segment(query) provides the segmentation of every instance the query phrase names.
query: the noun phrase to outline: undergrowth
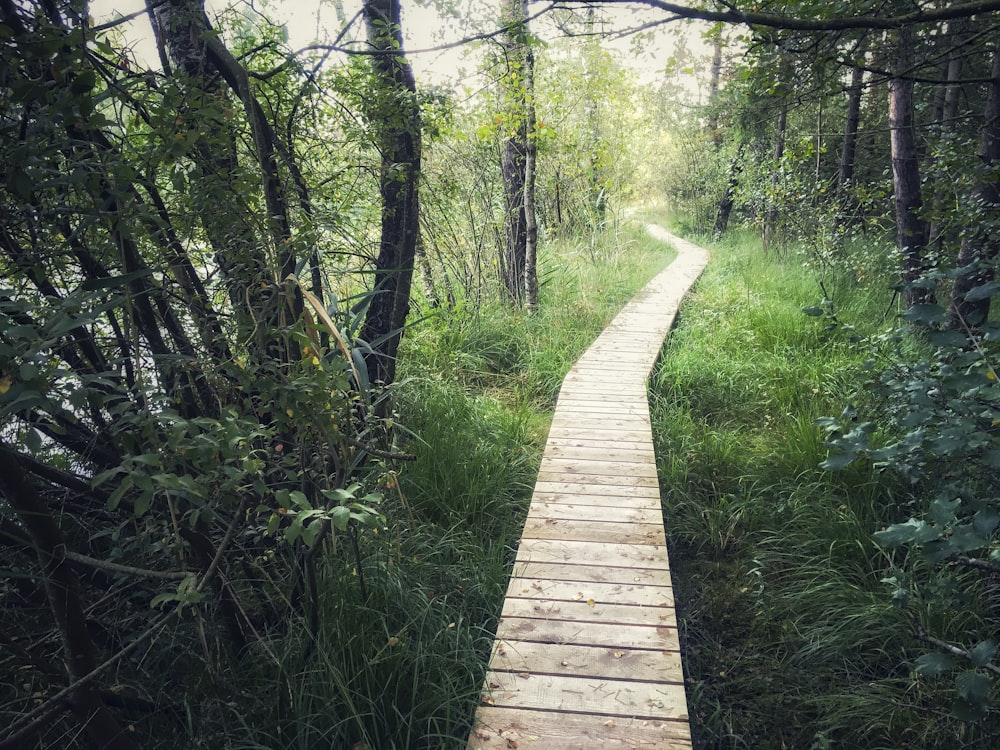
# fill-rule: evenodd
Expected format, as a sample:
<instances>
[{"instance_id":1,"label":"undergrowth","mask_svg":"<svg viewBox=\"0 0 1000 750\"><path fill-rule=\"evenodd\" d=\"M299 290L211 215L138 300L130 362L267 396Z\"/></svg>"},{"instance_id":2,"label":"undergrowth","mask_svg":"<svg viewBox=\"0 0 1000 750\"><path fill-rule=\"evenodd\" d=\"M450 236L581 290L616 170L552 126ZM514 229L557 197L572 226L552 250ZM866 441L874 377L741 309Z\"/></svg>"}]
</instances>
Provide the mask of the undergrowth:
<instances>
[{"instance_id":1,"label":"undergrowth","mask_svg":"<svg viewBox=\"0 0 1000 750\"><path fill-rule=\"evenodd\" d=\"M840 413L846 404L867 399L856 387L869 352L857 339L899 321L885 320L891 294L827 273L822 294L812 271L795 256L780 260L762 253L758 240L738 236L713 249L714 259L686 303L652 383L652 412L695 743L697 748L902 748L987 747L987 727L973 728L950 717L947 692L913 672L913 660L922 652L905 613L894 606L884 581L889 565L871 535L893 520L893 510L907 503L907 485L858 463L832 474L818 467L828 454L816 418ZM824 295L836 302L837 320L802 314ZM976 614L949 610L941 615L956 622Z\"/></svg>"},{"instance_id":2,"label":"undergrowth","mask_svg":"<svg viewBox=\"0 0 1000 750\"><path fill-rule=\"evenodd\" d=\"M401 355L397 407L402 433L398 448L414 455L384 489L387 527L377 535L365 534L360 547L361 571L348 540L326 557L319 636L303 662L300 643L277 649L283 666L277 678L266 660L259 662L261 712L239 711L229 748L364 748L368 750L465 748L478 701L492 640L541 453L549 413L563 375L624 303L673 257L668 247L647 238L641 226L625 225L608 231L597 246L552 241L543 247L541 309L533 316L501 304L434 310L406 333Z\"/></svg>"}]
</instances>

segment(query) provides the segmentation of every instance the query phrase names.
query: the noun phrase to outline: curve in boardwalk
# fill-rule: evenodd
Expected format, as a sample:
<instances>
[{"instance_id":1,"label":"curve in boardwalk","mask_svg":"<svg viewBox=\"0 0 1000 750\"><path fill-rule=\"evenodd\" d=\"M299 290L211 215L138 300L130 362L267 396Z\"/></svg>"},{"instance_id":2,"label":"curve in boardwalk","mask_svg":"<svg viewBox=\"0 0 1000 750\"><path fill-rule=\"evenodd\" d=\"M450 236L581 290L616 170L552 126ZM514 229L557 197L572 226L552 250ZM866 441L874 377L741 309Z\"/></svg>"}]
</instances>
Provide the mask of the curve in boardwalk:
<instances>
[{"instance_id":1,"label":"curve in boardwalk","mask_svg":"<svg viewBox=\"0 0 1000 750\"><path fill-rule=\"evenodd\" d=\"M488 675L468 748L660 748L670 750L691 747L687 708L645 384L683 297L707 263L707 252L652 225L649 232L679 250L676 260L652 280L617 316L568 373L563 382L498 627Z\"/></svg>"}]
</instances>

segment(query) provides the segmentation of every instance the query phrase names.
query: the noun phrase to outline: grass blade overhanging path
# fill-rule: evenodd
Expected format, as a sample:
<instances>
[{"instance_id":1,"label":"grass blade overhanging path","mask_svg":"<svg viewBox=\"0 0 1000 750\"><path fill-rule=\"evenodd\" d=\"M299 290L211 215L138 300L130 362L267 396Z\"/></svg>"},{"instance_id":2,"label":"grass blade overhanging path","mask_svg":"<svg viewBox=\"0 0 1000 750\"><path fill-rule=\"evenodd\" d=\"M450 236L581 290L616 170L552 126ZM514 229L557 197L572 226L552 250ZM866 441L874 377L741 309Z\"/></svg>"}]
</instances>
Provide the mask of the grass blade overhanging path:
<instances>
[{"instance_id":1,"label":"grass blade overhanging path","mask_svg":"<svg viewBox=\"0 0 1000 750\"><path fill-rule=\"evenodd\" d=\"M653 225L649 233L677 248L678 257L631 300L570 370L563 382L504 605L470 748L545 747L625 747L690 748L690 733L645 384L683 298L708 262L708 252Z\"/></svg>"}]
</instances>

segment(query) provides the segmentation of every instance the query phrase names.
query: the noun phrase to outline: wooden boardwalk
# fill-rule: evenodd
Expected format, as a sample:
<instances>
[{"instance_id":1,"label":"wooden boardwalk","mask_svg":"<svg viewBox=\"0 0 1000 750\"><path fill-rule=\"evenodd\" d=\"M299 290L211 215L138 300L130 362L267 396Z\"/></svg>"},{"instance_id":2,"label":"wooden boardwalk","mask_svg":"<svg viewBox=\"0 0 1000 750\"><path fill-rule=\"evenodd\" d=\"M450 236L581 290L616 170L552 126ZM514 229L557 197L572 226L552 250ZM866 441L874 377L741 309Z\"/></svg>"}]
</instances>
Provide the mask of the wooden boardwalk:
<instances>
[{"instance_id":1,"label":"wooden boardwalk","mask_svg":"<svg viewBox=\"0 0 1000 750\"><path fill-rule=\"evenodd\" d=\"M652 226L650 232L678 248L678 258L627 305L573 367L563 382L500 620L483 695L469 743L469 749L498 748L658 748L674 750L691 747L686 700L645 384L683 296L707 263L707 252Z\"/></svg>"}]
</instances>

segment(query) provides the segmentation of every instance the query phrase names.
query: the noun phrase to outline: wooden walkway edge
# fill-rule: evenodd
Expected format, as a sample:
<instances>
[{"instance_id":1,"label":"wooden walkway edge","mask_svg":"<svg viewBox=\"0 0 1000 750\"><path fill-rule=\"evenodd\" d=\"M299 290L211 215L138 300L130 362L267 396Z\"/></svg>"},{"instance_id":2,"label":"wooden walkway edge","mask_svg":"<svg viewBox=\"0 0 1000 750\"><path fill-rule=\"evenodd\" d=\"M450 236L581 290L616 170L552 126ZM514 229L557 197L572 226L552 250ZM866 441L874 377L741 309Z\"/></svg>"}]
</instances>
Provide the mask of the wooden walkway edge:
<instances>
[{"instance_id":1,"label":"wooden walkway edge","mask_svg":"<svg viewBox=\"0 0 1000 750\"><path fill-rule=\"evenodd\" d=\"M482 699L468 745L469 749L505 748L569 750L573 748L656 748L678 750L691 747L687 708L645 384L683 298L708 261L707 252L652 225L649 232L679 250L676 260L652 280L616 317L568 373L563 382L498 627Z\"/></svg>"}]
</instances>

